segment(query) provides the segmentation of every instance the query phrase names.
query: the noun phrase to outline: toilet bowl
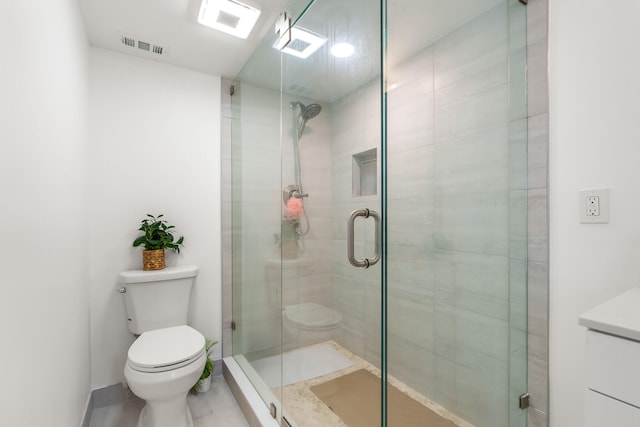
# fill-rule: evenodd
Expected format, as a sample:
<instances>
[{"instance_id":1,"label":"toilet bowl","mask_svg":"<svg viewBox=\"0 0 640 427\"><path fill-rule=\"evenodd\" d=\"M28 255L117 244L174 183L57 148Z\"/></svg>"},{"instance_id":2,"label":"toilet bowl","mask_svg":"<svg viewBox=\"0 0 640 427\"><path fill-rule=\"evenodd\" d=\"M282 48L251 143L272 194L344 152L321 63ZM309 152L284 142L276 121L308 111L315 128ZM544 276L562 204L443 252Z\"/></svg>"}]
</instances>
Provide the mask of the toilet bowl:
<instances>
[{"instance_id":1,"label":"toilet bowl","mask_svg":"<svg viewBox=\"0 0 640 427\"><path fill-rule=\"evenodd\" d=\"M130 346L124 372L126 380L133 393L146 401L137 423L137 427L193 427L192 416L186 402L188 391L197 381L202 373L206 359L205 342L204 336L194 329L186 325L177 326L145 332Z\"/></svg>"},{"instance_id":2,"label":"toilet bowl","mask_svg":"<svg viewBox=\"0 0 640 427\"><path fill-rule=\"evenodd\" d=\"M187 325L191 292L198 270L198 266L175 266L156 271L123 271L119 277L119 282L122 286L118 291L123 295L129 331L138 337L129 348L123 373L132 392L147 402L138 419L138 427L193 427L193 421L187 402L187 394L199 379L204 369L206 360L205 339L203 335Z\"/></svg>"},{"instance_id":3,"label":"toilet bowl","mask_svg":"<svg viewBox=\"0 0 640 427\"><path fill-rule=\"evenodd\" d=\"M313 296L313 292L309 292L315 286L313 280L305 280L313 275L311 260L302 258L296 259L277 259L266 261L266 280L269 291L269 301L272 307L282 310L282 317L285 348L290 349L313 344L330 340L343 317L339 312L322 304L309 301Z\"/></svg>"},{"instance_id":4,"label":"toilet bowl","mask_svg":"<svg viewBox=\"0 0 640 427\"><path fill-rule=\"evenodd\" d=\"M316 303L308 302L309 303L294 304L285 306L283 313L283 320L285 336L285 342L290 343L295 343L299 346L304 346L326 341L331 339L334 332L343 318L342 314L335 310Z\"/></svg>"}]
</instances>

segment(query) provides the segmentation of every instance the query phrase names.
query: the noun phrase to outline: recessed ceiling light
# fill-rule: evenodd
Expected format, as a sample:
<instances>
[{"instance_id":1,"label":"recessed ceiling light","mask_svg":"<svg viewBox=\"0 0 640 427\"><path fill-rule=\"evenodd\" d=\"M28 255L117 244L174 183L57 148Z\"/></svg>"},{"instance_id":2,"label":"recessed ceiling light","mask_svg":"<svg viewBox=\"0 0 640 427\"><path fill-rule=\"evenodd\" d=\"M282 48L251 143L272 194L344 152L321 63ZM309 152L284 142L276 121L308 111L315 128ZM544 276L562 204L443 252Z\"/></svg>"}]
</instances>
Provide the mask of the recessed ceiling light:
<instances>
[{"instance_id":1,"label":"recessed ceiling light","mask_svg":"<svg viewBox=\"0 0 640 427\"><path fill-rule=\"evenodd\" d=\"M232 35L244 39L248 37L259 17L261 12L258 7L252 6L233 0L203 0L201 4L200 10L197 21L201 24Z\"/></svg>"},{"instance_id":2,"label":"recessed ceiling light","mask_svg":"<svg viewBox=\"0 0 640 427\"><path fill-rule=\"evenodd\" d=\"M326 42L326 38L322 37L307 30L295 27L291 29L291 40L285 47L281 49L283 52L303 59L308 57L322 46ZM277 41L274 47L277 48Z\"/></svg>"},{"instance_id":3,"label":"recessed ceiling light","mask_svg":"<svg viewBox=\"0 0 640 427\"><path fill-rule=\"evenodd\" d=\"M337 43L331 47L331 54L339 58L345 58L351 56L355 52L354 46L348 43Z\"/></svg>"}]
</instances>

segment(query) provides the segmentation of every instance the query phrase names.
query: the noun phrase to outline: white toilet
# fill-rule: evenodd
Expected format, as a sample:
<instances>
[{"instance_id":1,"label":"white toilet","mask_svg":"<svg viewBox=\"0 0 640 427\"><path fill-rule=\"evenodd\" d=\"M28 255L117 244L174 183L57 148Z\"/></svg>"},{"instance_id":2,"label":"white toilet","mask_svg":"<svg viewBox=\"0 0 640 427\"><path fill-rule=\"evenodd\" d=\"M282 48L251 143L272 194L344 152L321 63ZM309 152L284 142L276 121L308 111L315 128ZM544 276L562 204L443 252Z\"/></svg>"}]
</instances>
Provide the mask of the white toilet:
<instances>
[{"instance_id":1,"label":"white toilet","mask_svg":"<svg viewBox=\"0 0 640 427\"><path fill-rule=\"evenodd\" d=\"M311 302L296 304L289 304L284 307L283 322L284 326L285 342L293 342L297 343L296 347L301 346L306 346L330 340L333 336L334 332L343 318L342 314L335 310L319 304Z\"/></svg>"},{"instance_id":2,"label":"white toilet","mask_svg":"<svg viewBox=\"0 0 640 427\"><path fill-rule=\"evenodd\" d=\"M187 325L192 284L198 272L198 266L179 266L156 271L144 271L138 270L121 272L118 280L122 286L129 329L134 334L139 336L129 348L127 361L124 370L125 377L130 388L137 396L146 401L137 423L137 427L193 427L193 421L187 402L187 393L200 377L206 360L205 339L201 333Z\"/></svg>"},{"instance_id":3,"label":"white toilet","mask_svg":"<svg viewBox=\"0 0 640 427\"><path fill-rule=\"evenodd\" d=\"M282 306L283 325L285 346L295 348L314 344L330 340L343 318L342 314L335 310L315 302L308 301L307 296L309 289L305 289L305 276L310 276L312 263L306 259L284 259L282 260L268 260L267 265L267 278L271 304L277 307Z\"/></svg>"}]
</instances>

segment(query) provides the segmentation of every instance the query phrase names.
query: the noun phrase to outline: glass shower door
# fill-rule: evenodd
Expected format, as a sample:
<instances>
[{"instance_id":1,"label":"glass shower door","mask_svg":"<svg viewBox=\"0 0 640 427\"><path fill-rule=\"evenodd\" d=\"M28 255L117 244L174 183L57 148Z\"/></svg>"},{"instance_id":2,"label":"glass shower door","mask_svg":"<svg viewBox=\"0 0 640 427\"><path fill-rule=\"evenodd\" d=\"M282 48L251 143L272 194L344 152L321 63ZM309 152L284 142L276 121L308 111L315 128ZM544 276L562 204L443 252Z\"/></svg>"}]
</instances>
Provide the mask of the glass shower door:
<instances>
[{"instance_id":1,"label":"glass shower door","mask_svg":"<svg viewBox=\"0 0 640 427\"><path fill-rule=\"evenodd\" d=\"M364 387L370 395L373 425L380 423L381 304L380 201L381 90L380 3L368 1L292 1L285 10L292 20L287 43L278 47L278 34L268 34L234 81L232 138L233 182L233 355L279 423L285 420L295 426L327 425L349 416L348 412L338 416L330 409L336 403L324 402L323 388L333 386L332 379L350 380L350 373L372 373ZM340 43L351 43L354 54L330 50ZM346 393L351 400L360 394ZM360 410L357 404L346 408Z\"/></svg>"},{"instance_id":2,"label":"glass shower door","mask_svg":"<svg viewBox=\"0 0 640 427\"><path fill-rule=\"evenodd\" d=\"M526 412L519 408L520 396L526 393L527 345L526 257L527 247L527 118L525 84L526 7L517 0L351 0L293 0L285 9L292 21L279 21L280 34L269 33L236 79L233 101L233 254L234 356L279 422L301 427L344 425L352 427L402 426L526 427Z\"/></svg>"},{"instance_id":3,"label":"glass shower door","mask_svg":"<svg viewBox=\"0 0 640 427\"><path fill-rule=\"evenodd\" d=\"M388 0L387 90L387 234L388 307L387 330L389 383L403 385L405 391L431 409L431 416L445 418L455 425L472 425L476 427L526 427L526 412L519 408L519 395L526 393L526 282L527 166L526 141L527 118L525 84L526 6L515 0L463 1L422 1ZM406 409L388 399L389 426Z\"/></svg>"},{"instance_id":4,"label":"glass shower door","mask_svg":"<svg viewBox=\"0 0 640 427\"><path fill-rule=\"evenodd\" d=\"M380 3L376 1L319 0L300 8L292 1L292 8L304 11L292 19L291 40L282 50L282 151L283 221L294 231L287 251L283 250L283 271L282 292L284 339L282 403L285 419L298 426L359 425L380 425L381 343L381 127L381 52Z\"/></svg>"},{"instance_id":5,"label":"glass shower door","mask_svg":"<svg viewBox=\"0 0 640 427\"><path fill-rule=\"evenodd\" d=\"M282 322L282 308L280 295L281 281L281 235L280 125L280 53L272 47L276 37L271 31L261 43L234 81L232 98L232 255L233 293L232 297L233 313L233 354L234 358L268 408L280 401L277 391L281 386Z\"/></svg>"}]
</instances>

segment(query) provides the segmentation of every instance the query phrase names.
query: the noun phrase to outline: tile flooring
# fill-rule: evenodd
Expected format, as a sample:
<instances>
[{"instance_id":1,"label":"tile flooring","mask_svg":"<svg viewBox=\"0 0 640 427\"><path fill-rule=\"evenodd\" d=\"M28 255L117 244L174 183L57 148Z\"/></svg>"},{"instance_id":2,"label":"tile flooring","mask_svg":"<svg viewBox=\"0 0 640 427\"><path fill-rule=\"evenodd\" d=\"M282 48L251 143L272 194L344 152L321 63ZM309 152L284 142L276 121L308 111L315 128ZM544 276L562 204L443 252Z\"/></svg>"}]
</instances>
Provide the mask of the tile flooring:
<instances>
[{"instance_id":1,"label":"tile flooring","mask_svg":"<svg viewBox=\"0 0 640 427\"><path fill-rule=\"evenodd\" d=\"M194 419L194 427L248 427L248 424L225 381L222 376L217 376L212 379L212 387L207 393L188 396L188 403ZM142 400L135 398L117 404L96 408L92 411L90 427L136 427L138 416L144 404Z\"/></svg>"},{"instance_id":2,"label":"tile flooring","mask_svg":"<svg viewBox=\"0 0 640 427\"><path fill-rule=\"evenodd\" d=\"M344 367L320 376L301 375L309 378L295 383L288 384L283 387L271 388L275 399L284 402L284 413L292 424L301 427L348 427L330 408L311 391L311 387L337 378L360 369L367 370L380 377L380 370L374 365L331 340L307 347L306 350L322 349L323 347L330 346L351 362L350 366ZM457 427L474 427L470 423L456 416L404 383L389 375L388 377L389 383L410 397L446 419L452 421ZM255 369L251 364L250 368L254 371L252 375L257 382ZM306 370L305 366L296 366L297 370ZM291 352L300 352L300 348ZM246 373L248 367L243 367ZM287 352L283 357L287 358Z\"/></svg>"}]
</instances>

